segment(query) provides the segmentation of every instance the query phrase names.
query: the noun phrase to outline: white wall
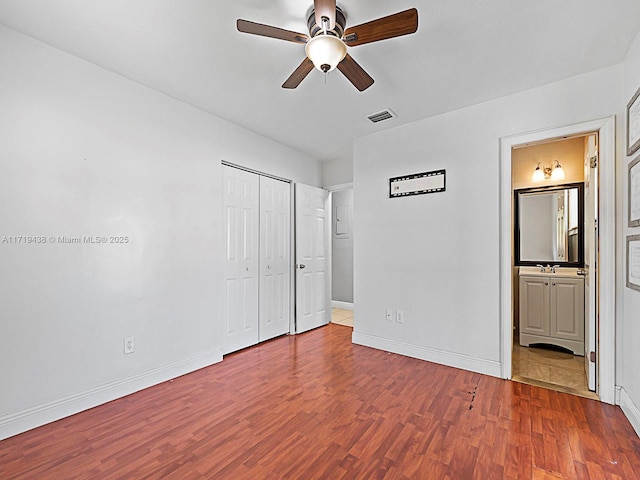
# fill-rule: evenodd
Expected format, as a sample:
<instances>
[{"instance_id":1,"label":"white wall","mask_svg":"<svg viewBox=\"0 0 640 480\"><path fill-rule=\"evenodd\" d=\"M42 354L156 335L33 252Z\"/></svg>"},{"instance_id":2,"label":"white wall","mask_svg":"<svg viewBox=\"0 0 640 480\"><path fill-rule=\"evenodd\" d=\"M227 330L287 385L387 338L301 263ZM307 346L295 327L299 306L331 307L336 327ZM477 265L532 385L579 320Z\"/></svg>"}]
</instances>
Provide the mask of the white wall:
<instances>
[{"instance_id":1,"label":"white wall","mask_svg":"<svg viewBox=\"0 0 640 480\"><path fill-rule=\"evenodd\" d=\"M621 386L620 404L640 436L640 349L640 292L626 288L626 235L640 234L640 228L628 228L628 164L640 154L639 152L626 158L626 121L625 126L620 128L624 138L619 144L620 160L618 164L617 188L618 256L617 301L617 336L618 340L617 359L617 384ZM640 86L640 33L636 38L626 57L624 64L624 84L622 101L625 106Z\"/></svg>"},{"instance_id":2,"label":"white wall","mask_svg":"<svg viewBox=\"0 0 640 480\"><path fill-rule=\"evenodd\" d=\"M0 245L0 366L0 439L18 432L214 362L221 360L221 159L316 186L321 185L321 165L309 157L10 30L0 26ZM127 236L128 244L59 244L57 236ZM43 237L47 244L16 244L2 238L25 235ZM123 355L123 337L135 336L135 354Z\"/></svg>"},{"instance_id":3,"label":"white wall","mask_svg":"<svg viewBox=\"0 0 640 480\"><path fill-rule=\"evenodd\" d=\"M355 234L354 255L355 271L354 302L358 305L353 338L355 342L493 375L500 376L499 245L499 139L504 136L602 118L621 111L620 93L623 69L621 65L586 74L358 139L354 146L354 228ZM446 168L446 192L394 199L388 199L388 179L392 177ZM385 318L385 309L404 311L404 323L388 322Z\"/></svg>"},{"instance_id":4,"label":"white wall","mask_svg":"<svg viewBox=\"0 0 640 480\"><path fill-rule=\"evenodd\" d=\"M332 192L332 246L332 300L352 304L353 302L353 188L349 188L342 190ZM336 230L338 217L337 211L338 205L348 211L346 218L341 218L344 233L338 234Z\"/></svg>"},{"instance_id":5,"label":"white wall","mask_svg":"<svg viewBox=\"0 0 640 480\"><path fill-rule=\"evenodd\" d=\"M349 158L343 158L322 162L322 185L325 187L347 184L353 181L353 160L350 156Z\"/></svg>"}]
</instances>

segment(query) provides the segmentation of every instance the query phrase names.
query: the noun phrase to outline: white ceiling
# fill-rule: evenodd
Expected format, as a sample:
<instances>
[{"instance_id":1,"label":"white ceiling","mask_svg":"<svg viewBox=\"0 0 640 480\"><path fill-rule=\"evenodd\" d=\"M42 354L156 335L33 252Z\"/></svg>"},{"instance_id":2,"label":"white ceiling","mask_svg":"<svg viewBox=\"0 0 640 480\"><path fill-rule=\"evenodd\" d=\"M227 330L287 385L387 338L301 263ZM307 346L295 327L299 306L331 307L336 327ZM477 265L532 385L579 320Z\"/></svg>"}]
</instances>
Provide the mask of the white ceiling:
<instances>
[{"instance_id":1,"label":"white ceiling","mask_svg":"<svg viewBox=\"0 0 640 480\"><path fill-rule=\"evenodd\" d=\"M0 23L157 90L322 160L350 157L353 138L621 62L640 27L640 0L345 0L337 2L347 14L347 27L413 7L419 10L419 26L417 34L350 48L349 52L375 80L375 85L360 94L338 70L326 77L314 70L296 90L284 90L280 86L304 58L304 45L236 32L235 20L241 18L306 33L306 16L313 0L0 0ZM376 125L371 124L365 117L386 108L393 109L398 118Z\"/></svg>"}]
</instances>

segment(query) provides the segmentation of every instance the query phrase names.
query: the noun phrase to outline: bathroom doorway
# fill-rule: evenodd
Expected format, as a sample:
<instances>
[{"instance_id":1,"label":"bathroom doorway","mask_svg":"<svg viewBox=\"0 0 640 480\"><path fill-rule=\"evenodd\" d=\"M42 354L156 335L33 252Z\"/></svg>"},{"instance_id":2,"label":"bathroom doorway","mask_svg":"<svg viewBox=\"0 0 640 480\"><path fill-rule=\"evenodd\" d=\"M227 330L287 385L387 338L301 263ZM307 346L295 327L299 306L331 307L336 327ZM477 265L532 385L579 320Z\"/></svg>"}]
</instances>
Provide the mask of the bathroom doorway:
<instances>
[{"instance_id":1,"label":"bathroom doorway","mask_svg":"<svg viewBox=\"0 0 640 480\"><path fill-rule=\"evenodd\" d=\"M614 367L614 324L615 218L607 213L615 205L615 158L613 117L591 122L501 139L501 304L503 377L614 403L615 398ZM534 252L517 237L528 228L539 236L547 228L546 238L552 233L549 259L538 251ZM519 214L532 215L533 207L522 208L525 197L537 198L537 209L544 203L549 205L549 214L534 214L539 220L534 228L520 224ZM572 204L570 198L580 197L580 204ZM578 238L581 243L580 256L576 256Z\"/></svg>"},{"instance_id":2,"label":"bathroom doorway","mask_svg":"<svg viewBox=\"0 0 640 480\"><path fill-rule=\"evenodd\" d=\"M594 335L589 326L595 323L595 292L590 292L589 284L598 274L590 252L597 252L597 235L592 235L597 217L597 184L598 132L573 135L513 146L511 155L512 185L514 197L513 331L512 380L532 384L595 399L595 363L590 360L590 337Z\"/></svg>"}]
</instances>

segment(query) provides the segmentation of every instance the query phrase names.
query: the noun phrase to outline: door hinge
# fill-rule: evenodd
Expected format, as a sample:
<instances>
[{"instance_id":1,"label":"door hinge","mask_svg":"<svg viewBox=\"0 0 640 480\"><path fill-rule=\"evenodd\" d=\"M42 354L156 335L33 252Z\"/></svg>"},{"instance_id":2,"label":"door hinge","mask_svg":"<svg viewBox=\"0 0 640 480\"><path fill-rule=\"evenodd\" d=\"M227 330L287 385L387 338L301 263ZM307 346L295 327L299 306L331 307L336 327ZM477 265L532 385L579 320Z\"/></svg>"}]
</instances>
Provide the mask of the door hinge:
<instances>
[{"instance_id":1,"label":"door hinge","mask_svg":"<svg viewBox=\"0 0 640 480\"><path fill-rule=\"evenodd\" d=\"M595 155L590 158L590 168L596 168L598 164L598 157L599 156Z\"/></svg>"},{"instance_id":2,"label":"door hinge","mask_svg":"<svg viewBox=\"0 0 640 480\"><path fill-rule=\"evenodd\" d=\"M596 352L592 351L589 354L589 361L592 363L596 363Z\"/></svg>"}]
</instances>

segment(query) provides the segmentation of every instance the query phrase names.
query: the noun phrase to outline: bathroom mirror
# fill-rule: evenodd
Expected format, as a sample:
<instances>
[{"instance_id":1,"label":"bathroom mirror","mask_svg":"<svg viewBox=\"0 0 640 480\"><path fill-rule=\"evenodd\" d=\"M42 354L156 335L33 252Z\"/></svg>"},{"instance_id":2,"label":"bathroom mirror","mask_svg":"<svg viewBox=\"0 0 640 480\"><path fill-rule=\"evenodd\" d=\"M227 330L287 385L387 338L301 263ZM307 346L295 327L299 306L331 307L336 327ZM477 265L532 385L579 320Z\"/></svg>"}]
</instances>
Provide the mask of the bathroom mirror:
<instances>
[{"instance_id":1,"label":"bathroom mirror","mask_svg":"<svg viewBox=\"0 0 640 480\"><path fill-rule=\"evenodd\" d=\"M559 186L521 189L514 192L515 228L514 236L515 248L515 266L534 266L538 264L574 267L584 267L583 183L574 183Z\"/></svg>"}]
</instances>

